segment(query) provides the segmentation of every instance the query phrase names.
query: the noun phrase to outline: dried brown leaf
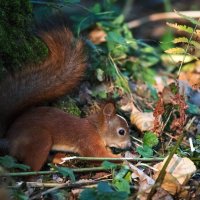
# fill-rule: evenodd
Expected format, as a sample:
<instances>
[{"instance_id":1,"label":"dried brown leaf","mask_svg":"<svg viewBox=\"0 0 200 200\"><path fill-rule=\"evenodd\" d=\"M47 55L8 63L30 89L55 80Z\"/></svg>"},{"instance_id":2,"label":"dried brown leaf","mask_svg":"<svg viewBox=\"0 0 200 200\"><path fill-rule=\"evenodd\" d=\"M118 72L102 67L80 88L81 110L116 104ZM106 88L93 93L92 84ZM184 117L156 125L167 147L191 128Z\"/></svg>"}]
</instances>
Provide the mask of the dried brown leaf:
<instances>
[{"instance_id":1,"label":"dried brown leaf","mask_svg":"<svg viewBox=\"0 0 200 200\"><path fill-rule=\"evenodd\" d=\"M154 125L155 116L154 118L153 113L154 112L142 112L137 109L132 102L130 102L125 105L121 106L122 110L129 111L131 112L130 118L131 124L135 125L141 132L145 131L149 131L153 129Z\"/></svg>"},{"instance_id":2,"label":"dried brown leaf","mask_svg":"<svg viewBox=\"0 0 200 200\"><path fill-rule=\"evenodd\" d=\"M150 113L144 112L133 112L135 113L131 113L130 119L132 124L134 124L139 130L143 132L144 131L148 131L153 129L154 125L154 121L155 119L153 115L153 112L148 112Z\"/></svg>"},{"instance_id":3,"label":"dried brown leaf","mask_svg":"<svg viewBox=\"0 0 200 200\"><path fill-rule=\"evenodd\" d=\"M91 31L89 35L89 39L95 44L99 44L106 41L106 35L105 31L100 28L101 27L97 27Z\"/></svg>"},{"instance_id":4,"label":"dried brown leaf","mask_svg":"<svg viewBox=\"0 0 200 200\"><path fill-rule=\"evenodd\" d=\"M196 166L194 164L189 158L185 157L183 158L179 157L175 154L171 160L166 170L166 175L163 182L161 187L167 191L172 194L175 194L180 191L181 187L187 183L191 176L196 170ZM155 165L154 164L154 168L158 169L158 172L155 172L154 176L152 177L155 179L157 178L163 166L167 159L166 157L165 160Z\"/></svg>"},{"instance_id":5,"label":"dried brown leaf","mask_svg":"<svg viewBox=\"0 0 200 200\"><path fill-rule=\"evenodd\" d=\"M139 181L138 180L139 187L138 194L139 192L138 198L141 200L145 200L147 196L150 191L151 187L154 185L155 181L141 170L135 166L129 163L130 168L133 172L132 175L132 179L138 179Z\"/></svg>"},{"instance_id":6,"label":"dried brown leaf","mask_svg":"<svg viewBox=\"0 0 200 200\"><path fill-rule=\"evenodd\" d=\"M160 188L158 188L157 191L152 198L152 200L173 200L172 196L166 191L164 189Z\"/></svg>"}]
</instances>

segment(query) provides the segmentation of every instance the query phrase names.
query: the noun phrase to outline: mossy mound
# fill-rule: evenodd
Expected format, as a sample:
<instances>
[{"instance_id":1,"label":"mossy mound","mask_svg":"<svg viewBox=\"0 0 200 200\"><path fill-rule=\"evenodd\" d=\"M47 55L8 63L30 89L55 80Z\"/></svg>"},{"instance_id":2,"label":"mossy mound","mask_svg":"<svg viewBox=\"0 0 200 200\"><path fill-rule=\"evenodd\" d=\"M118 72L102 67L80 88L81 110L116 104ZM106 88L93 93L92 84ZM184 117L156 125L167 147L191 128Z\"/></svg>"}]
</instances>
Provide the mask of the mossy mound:
<instances>
[{"instance_id":1,"label":"mossy mound","mask_svg":"<svg viewBox=\"0 0 200 200\"><path fill-rule=\"evenodd\" d=\"M10 72L10 71L14 71L27 63L39 62L41 60L47 55L48 50L44 43L37 38L33 33L33 29L34 25L32 15L32 6L28 0L15 0L11 1L5 0L1 0L0 3L0 62L0 70L1 72L6 70Z\"/></svg>"}]
</instances>

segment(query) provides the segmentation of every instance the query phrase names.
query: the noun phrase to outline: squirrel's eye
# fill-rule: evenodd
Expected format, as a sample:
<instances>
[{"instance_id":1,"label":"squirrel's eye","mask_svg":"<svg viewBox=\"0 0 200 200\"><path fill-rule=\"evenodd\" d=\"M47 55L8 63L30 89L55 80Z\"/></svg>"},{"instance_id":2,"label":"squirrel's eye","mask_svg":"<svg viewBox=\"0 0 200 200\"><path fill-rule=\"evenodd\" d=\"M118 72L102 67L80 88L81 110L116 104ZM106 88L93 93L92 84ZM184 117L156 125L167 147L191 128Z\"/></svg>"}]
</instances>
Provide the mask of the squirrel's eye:
<instances>
[{"instance_id":1,"label":"squirrel's eye","mask_svg":"<svg viewBox=\"0 0 200 200\"><path fill-rule=\"evenodd\" d=\"M126 132L125 129L121 128L118 129L118 134L122 136L124 136Z\"/></svg>"}]
</instances>

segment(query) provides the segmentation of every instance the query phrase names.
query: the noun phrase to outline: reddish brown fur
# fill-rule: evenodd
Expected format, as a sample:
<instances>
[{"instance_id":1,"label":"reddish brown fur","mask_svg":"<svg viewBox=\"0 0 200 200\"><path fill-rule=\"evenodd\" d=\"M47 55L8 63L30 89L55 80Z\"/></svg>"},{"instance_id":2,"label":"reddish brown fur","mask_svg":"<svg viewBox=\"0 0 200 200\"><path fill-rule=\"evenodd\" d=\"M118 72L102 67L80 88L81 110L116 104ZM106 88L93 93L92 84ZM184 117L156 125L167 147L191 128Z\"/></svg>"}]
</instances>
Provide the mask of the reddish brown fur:
<instances>
[{"instance_id":1,"label":"reddish brown fur","mask_svg":"<svg viewBox=\"0 0 200 200\"><path fill-rule=\"evenodd\" d=\"M75 87L79 81L85 70L86 66L86 59L83 50L83 43L79 40L75 40L72 35L70 31L64 27L60 27L59 29L52 29L47 32L41 32L40 36L44 41L47 45L49 49L49 56L43 64L37 65L33 65L27 66L24 70L17 73L13 76L8 76L0 85L0 136L4 135L7 127L18 114L30 107L44 101L49 100L56 98L65 94Z\"/></svg>"},{"instance_id":2,"label":"reddish brown fur","mask_svg":"<svg viewBox=\"0 0 200 200\"><path fill-rule=\"evenodd\" d=\"M113 121L118 120L114 114L108 121L106 120L104 123L107 127L104 127L104 131L99 127L98 129L98 121L91 121L90 118L81 118L70 115L58 109L49 107L38 107L31 110L25 113L16 120L8 131L7 136L10 142L10 154L17 158L28 165L34 170L40 170L46 160L50 150L54 150L69 151L75 152L83 156L110 157L116 157L116 155L113 155L107 147L106 149L105 138L110 141L112 138L113 133L117 137L112 139L116 141L118 136L112 129L108 129L107 123ZM121 126L125 128L127 132L126 136L122 137L121 141L126 143L125 147L129 145L129 140L128 127L122 121L122 125L118 123L119 128ZM102 114L101 112L94 116L93 115L93 119L97 118ZM54 148L56 144L60 149ZM113 131L111 135L109 131Z\"/></svg>"}]
</instances>

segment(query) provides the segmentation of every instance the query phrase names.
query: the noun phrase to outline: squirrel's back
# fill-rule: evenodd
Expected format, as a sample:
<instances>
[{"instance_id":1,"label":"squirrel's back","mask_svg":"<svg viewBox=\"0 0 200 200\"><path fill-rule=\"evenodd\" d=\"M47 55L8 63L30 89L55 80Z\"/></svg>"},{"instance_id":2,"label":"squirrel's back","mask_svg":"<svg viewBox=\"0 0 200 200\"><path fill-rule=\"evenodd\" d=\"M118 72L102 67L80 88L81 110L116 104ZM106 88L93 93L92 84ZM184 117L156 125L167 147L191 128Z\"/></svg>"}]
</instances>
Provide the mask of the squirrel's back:
<instances>
[{"instance_id":1,"label":"squirrel's back","mask_svg":"<svg viewBox=\"0 0 200 200\"><path fill-rule=\"evenodd\" d=\"M60 27L49 29L46 31L42 31L38 34L46 44L49 50L49 55L46 60L42 63L37 65L33 65L27 66L22 71L18 72L12 76L8 76L1 82L0 87L0 136L4 135L6 130L8 126L12 121L15 117L28 108L39 103L44 101L49 100L56 98L65 94L75 87L80 80L82 75L83 75L86 67L86 58L83 49L83 42L80 40L75 40L71 32L64 26L60 26Z\"/></svg>"}]
</instances>

